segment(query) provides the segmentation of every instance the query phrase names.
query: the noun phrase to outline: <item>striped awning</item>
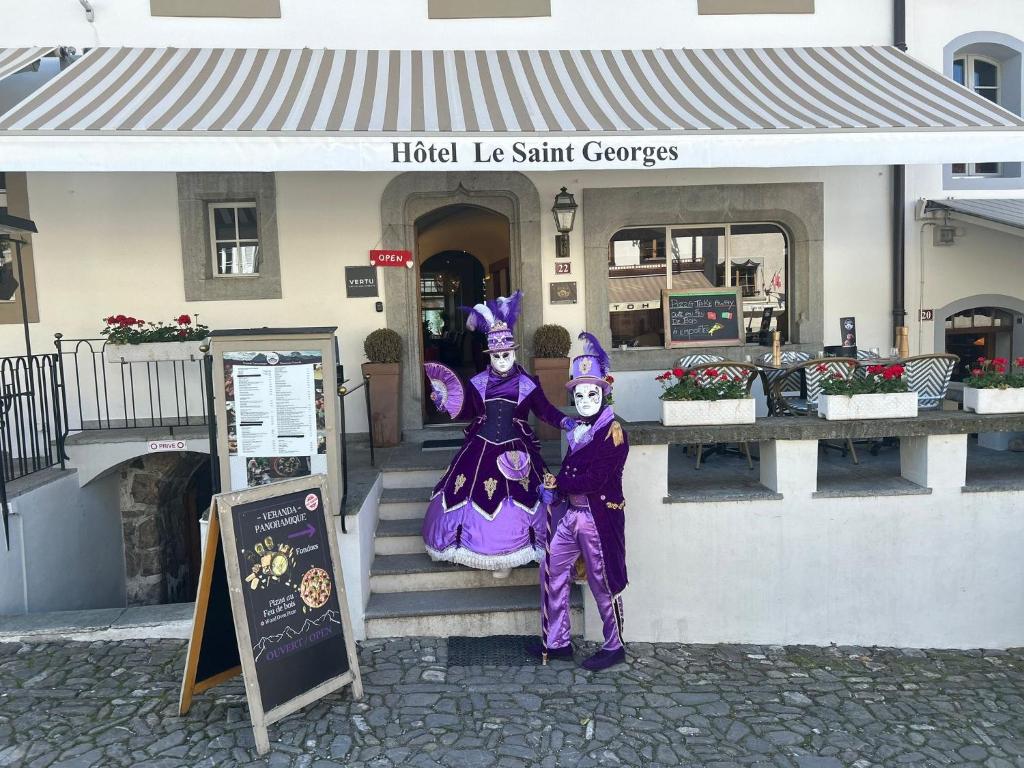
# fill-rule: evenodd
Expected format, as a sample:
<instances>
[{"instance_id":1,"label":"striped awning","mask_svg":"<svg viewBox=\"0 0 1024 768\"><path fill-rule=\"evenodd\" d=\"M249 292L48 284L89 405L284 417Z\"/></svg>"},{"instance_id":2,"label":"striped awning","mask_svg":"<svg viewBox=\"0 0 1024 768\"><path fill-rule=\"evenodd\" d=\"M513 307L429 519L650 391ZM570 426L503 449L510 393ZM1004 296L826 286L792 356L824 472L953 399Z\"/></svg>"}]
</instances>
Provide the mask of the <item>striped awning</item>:
<instances>
[{"instance_id":1,"label":"striped awning","mask_svg":"<svg viewBox=\"0 0 1024 768\"><path fill-rule=\"evenodd\" d=\"M56 46L44 47L6 48L0 48L0 79L16 73L54 51Z\"/></svg>"},{"instance_id":2,"label":"striped awning","mask_svg":"<svg viewBox=\"0 0 1024 768\"><path fill-rule=\"evenodd\" d=\"M665 275L643 275L627 277L613 277L608 280L608 298L611 311L628 311L636 309L655 309L661 306L661 291L667 288ZM702 272L691 270L673 274L672 289L699 289L713 286Z\"/></svg>"},{"instance_id":3,"label":"striped awning","mask_svg":"<svg viewBox=\"0 0 1024 768\"><path fill-rule=\"evenodd\" d=\"M75 152L117 146L111 161L156 168L160 163L123 140L135 137L175 137L173 146L195 148L193 167L221 163L220 169L435 169L496 168L528 170L616 167L626 168L861 164L1011 160L1009 147L1020 149L1024 120L890 47L848 47L713 49L451 51L279 49L97 48L0 117L0 161L5 147L32 148L22 137L82 137ZM228 135L273 140L242 156L204 142ZM310 137L332 151L308 160ZM965 135L985 133L970 144L972 157L963 157ZM585 144L587 139L613 138L620 144ZM880 135L905 137L903 142L878 141Z\"/></svg>"}]
</instances>

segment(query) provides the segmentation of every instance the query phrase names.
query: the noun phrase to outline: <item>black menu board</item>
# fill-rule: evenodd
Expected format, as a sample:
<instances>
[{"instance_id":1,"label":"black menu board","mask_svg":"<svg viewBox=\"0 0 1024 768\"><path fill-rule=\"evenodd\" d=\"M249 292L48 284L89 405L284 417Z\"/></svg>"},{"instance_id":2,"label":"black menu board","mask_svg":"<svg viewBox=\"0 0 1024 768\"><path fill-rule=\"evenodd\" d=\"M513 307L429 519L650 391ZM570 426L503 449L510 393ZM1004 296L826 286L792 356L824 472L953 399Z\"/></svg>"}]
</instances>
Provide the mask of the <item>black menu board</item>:
<instances>
[{"instance_id":1,"label":"black menu board","mask_svg":"<svg viewBox=\"0 0 1024 768\"><path fill-rule=\"evenodd\" d=\"M743 344L745 337L742 324L742 302L738 288L705 288L681 290L668 289L663 291L662 302L664 316L666 348L698 346L726 346Z\"/></svg>"},{"instance_id":2,"label":"black menu board","mask_svg":"<svg viewBox=\"0 0 1024 768\"><path fill-rule=\"evenodd\" d=\"M324 516L323 500L317 487L240 505L232 510L235 555L243 587L245 614L263 709L268 711L347 671L349 667L331 556Z\"/></svg>"}]
</instances>

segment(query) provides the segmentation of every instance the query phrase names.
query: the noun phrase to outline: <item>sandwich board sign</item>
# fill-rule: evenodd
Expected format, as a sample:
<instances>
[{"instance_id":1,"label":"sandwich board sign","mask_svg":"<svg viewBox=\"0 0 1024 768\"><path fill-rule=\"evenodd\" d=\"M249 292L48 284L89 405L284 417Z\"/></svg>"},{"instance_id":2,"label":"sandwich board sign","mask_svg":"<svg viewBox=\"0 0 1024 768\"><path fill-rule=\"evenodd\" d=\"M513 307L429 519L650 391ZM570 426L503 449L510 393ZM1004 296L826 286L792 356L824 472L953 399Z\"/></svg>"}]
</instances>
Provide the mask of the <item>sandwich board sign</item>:
<instances>
[{"instance_id":1,"label":"sandwich board sign","mask_svg":"<svg viewBox=\"0 0 1024 768\"><path fill-rule=\"evenodd\" d=\"M258 754L269 752L268 725L345 686L352 685L353 698L362 698L362 686L341 568L333 517L328 504L326 477L317 474L215 496L209 535L211 542L217 532L222 543L221 557L204 557L192 639L189 646L180 710L185 713L193 692L210 687L241 670ZM231 662L222 647L211 652L221 654L204 667L204 655L221 644L211 635L218 618L209 612L225 596L218 594L226 586L234 632L230 641L239 659L235 669L217 671ZM214 573L218 559L225 571L221 579Z\"/></svg>"}]
</instances>

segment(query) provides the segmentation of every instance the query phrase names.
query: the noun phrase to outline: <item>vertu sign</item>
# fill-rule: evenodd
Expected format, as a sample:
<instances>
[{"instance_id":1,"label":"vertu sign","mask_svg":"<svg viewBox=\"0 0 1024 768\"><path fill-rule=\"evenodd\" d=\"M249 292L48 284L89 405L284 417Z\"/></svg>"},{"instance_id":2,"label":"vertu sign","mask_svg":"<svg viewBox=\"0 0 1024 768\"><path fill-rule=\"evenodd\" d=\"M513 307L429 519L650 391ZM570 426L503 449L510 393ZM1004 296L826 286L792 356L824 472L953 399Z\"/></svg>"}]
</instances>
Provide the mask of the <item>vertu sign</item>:
<instances>
[{"instance_id":1,"label":"vertu sign","mask_svg":"<svg viewBox=\"0 0 1024 768\"><path fill-rule=\"evenodd\" d=\"M412 267L412 252L408 250L370 250L370 261L374 266L385 267Z\"/></svg>"}]
</instances>

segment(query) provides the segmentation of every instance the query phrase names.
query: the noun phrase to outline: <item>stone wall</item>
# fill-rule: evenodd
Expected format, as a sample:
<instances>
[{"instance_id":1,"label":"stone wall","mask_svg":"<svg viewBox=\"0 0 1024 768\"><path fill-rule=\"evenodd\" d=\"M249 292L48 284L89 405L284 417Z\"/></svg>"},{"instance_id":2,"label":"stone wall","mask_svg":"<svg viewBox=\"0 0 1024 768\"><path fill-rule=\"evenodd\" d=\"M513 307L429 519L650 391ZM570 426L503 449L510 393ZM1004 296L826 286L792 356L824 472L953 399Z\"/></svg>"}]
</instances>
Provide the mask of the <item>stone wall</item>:
<instances>
[{"instance_id":1,"label":"stone wall","mask_svg":"<svg viewBox=\"0 0 1024 768\"><path fill-rule=\"evenodd\" d=\"M120 492L126 574L126 599L129 606L177 602L192 598L186 593L190 580L188 543L190 539L188 525L197 525L197 521L190 519L184 505L184 495L194 472L209 460L202 454L169 452L146 455L133 460L122 469Z\"/></svg>"}]
</instances>

